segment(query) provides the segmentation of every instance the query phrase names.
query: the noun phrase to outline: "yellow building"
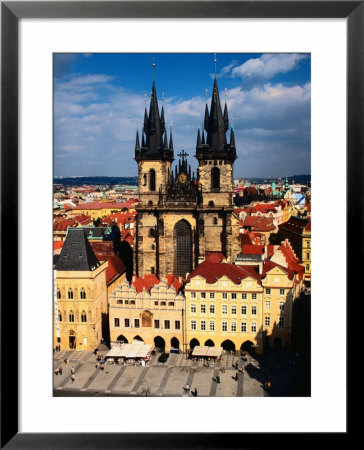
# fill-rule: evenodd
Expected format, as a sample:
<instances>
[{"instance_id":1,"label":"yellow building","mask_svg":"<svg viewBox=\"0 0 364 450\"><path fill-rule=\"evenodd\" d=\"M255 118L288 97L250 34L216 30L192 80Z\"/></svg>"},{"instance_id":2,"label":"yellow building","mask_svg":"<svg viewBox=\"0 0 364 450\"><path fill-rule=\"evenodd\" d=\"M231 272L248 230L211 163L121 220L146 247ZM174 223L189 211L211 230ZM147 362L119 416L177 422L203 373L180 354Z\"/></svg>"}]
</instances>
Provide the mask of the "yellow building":
<instances>
[{"instance_id":1,"label":"yellow building","mask_svg":"<svg viewBox=\"0 0 364 450\"><path fill-rule=\"evenodd\" d=\"M186 342L189 350L198 345L221 346L226 350L238 351L243 349L261 354L264 346L275 347L279 348L290 344L292 321L292 304L299 291L300 275L295 271L268 260L261 261L254 265L252 263L239 265L239 257L235 265L217 259L216 256L205 259L189 277L185 287L186 307Z\"/></svg>"},{"instance_id":2,"label":"yellow building","mask_svg":"<svg viewBox=\"0 0 364 450\"><path fill-rule=\"evenodd\" d=\"M69 228L68 234L54 270L55 283L54 304L54 348L81 350L94 350L100 342L107 323L107 297L106 274L108 262L100 264L93 251L82 228Z\"/></svg>"},{"instance_id":3,"label":"yellow building","mask_svg":"<svg viewBox=\"0 0 364 450\"><path fill-rule=\"evenodd\" d=\"M121 341L130 343L134 340L140 340L147 344L151 344L164 349L167 353L173 348L181 350L184 339L184 322L185 304L183 295L179 293L182 284L180 280L173 276L168 276L160 281L155 275L148 275L143 278L134 276L130 284L125 279L109 296L110 343Z\"/></svg>"}]
</instances>

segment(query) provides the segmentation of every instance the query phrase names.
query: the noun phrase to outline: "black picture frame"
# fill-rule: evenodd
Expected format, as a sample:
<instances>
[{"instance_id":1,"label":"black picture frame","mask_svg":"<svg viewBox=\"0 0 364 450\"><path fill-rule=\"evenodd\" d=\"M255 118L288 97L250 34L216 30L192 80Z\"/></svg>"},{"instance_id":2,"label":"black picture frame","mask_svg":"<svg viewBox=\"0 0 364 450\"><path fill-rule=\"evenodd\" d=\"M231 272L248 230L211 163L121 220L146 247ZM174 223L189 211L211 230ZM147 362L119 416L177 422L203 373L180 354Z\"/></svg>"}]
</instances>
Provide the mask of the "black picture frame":
<instances>
[{"instance_id":1,"label":"black picture frame","mask_svg":"<svg viewBox=\"0 0 364 450\"><path fill-rule=\"evenodd\" d=\"M211 433L141 433L137 435L128 433L18 433L18 368L17 364L18 342L16 337L19 331L16 321L18 314L18 263L19 245L17 240L18 232L18 59L18 21L23 18L233 18L345 18L347 22L347 212L347 287L358 281L362 264L356 262L354 248L362 256L363 202L364 87L364 1L240 1L94 1L54 1L1 1L1 8L1 448L18 449L83 449L118 448L122 449L167 448L258 448L279 443L282 448L297 444L297 434L287 433L282 441L280 434L254 433L213 433L214 427L211 423ZM341 441L348 438L350 429L349 410L347 410L347 432L335 434L335 442L340 445ZM310 444L313 437L303 433L299 438L300 444ZM327 435L323 434L322 438L327 444ZM256 420L266 420L262 410L262 417ZM12 360L10 371L7 363ZM318 443L318 432L314 439Z\"/></svg>"}]
</instances>

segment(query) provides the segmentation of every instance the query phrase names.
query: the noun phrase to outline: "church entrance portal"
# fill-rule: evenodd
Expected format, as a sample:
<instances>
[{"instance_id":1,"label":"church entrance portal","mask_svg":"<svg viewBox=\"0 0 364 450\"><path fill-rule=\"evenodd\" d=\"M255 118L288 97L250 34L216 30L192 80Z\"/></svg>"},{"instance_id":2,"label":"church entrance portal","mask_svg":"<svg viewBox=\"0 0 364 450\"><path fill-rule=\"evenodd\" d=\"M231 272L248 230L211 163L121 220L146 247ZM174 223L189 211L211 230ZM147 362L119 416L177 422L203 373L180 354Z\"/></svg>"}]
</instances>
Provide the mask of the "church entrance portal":
<instances>
[{"instance_id":1,"label":"church entrance portal","mask_svg":"<svg viewBox=\"0 0 364 450\"><path fill-rule=\"evenodd\" d=\"M69 338L69 348L71 349L75 349L76 347L76 335L74 331L70 331Z\"/></svg>"},{"instance_id":2,"label":"church entrance portal","mask_svg":"<svg viewBox=\"0 0 364 450\"><path fill-rule=\"evenodd\" d=\"M175 250L175 271L176 275L184 277L186 276L186 273L192 273L192 236L191 227L189 223L184 220L180 220L175 226L174 232Z\"/></svg>"}]
</instances>

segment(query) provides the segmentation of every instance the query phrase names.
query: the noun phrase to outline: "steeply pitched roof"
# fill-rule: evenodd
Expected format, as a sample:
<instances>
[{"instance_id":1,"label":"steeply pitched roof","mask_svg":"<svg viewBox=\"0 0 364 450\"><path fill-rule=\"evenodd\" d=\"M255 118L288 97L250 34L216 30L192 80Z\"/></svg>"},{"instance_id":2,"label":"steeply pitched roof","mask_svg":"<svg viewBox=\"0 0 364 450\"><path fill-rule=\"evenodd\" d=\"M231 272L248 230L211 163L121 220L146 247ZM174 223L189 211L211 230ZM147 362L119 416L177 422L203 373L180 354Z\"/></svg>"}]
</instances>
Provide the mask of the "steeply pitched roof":
<instances>
[{"instance_id":1,"label":"steeply pitched roof","mask_svg":"<svg viewBox=\"0 0 364 450\"><path fill-rule=\"evenodd\" d=\"M99 267L100 263L96 257L89 243L83 228L69 228L68 232L57 263L55 269L65 271L91 271Z\"/></svg>"}]
</instances>

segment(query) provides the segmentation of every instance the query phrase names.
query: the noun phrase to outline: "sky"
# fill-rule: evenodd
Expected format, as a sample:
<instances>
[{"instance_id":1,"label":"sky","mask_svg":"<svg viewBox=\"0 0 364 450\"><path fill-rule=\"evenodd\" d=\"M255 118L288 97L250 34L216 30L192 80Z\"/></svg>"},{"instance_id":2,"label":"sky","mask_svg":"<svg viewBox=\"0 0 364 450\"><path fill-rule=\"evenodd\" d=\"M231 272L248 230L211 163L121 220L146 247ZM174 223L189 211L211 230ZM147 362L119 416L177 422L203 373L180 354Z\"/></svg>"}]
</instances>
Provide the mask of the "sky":
<instances>
[{"instance_id":1,"label":"sky","mask_svg":"<svg viewBox=\"0 0 364 450\"><path fill-rule=\"evenodd\" d=\"M227 103L230 125L234 127L237 156L234 166L234 177L248 177L274 178L311 173L311 135L311 54L261 54L225 53L216 55L208 53L159 53L58 54L54 54L53 66L54 80L54 176L137 176L137 164L134 158L136 130L140 133L146 104L148 112L153 79L153 57L155 62L154 72L159 108L164 105L166 125L172 126L175 162L183 148L189 155L188 159L193 171L197 166L195 152L198 127L203 127L206 98L210 109L214 76L216 72L222 107ZM226 136L229 143L230 130Z\"/></svg>"}]
</instances>

